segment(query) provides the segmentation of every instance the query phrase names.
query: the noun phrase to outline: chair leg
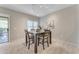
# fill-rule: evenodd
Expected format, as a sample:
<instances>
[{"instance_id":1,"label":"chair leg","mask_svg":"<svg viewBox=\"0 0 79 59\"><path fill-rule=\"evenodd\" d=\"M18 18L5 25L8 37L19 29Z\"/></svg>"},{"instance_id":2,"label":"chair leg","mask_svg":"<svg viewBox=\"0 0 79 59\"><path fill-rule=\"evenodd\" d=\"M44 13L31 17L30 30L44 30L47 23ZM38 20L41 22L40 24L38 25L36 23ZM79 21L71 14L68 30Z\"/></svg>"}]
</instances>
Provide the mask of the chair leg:
<instances>
[{"instance_id":1,"label":"chair leg","mask_svg":"<svg viewBox=\"0 0 79 59\"><path fill-rule=\"evenodd\" d=\"M28 49L30 49L30 38L28 44Z\"/></svg>"},{"instance_id":2,"label":"chair leg","mask_svg":"<svg viewBox=\"0 0 79 59\"><path fill-rule=\"evenodd\" d=\"M39 37L38 39L38 47L39 45Z\"/></svg>"},{"instance_id":3,"label":"chair leg","mask_svg":"<svg viewBox=\"0 0 79 59\"><path fill-rule=\"evenodd\" d=\"M26 47L27 45L27 40L26 42Z\"/></svg>"},{"instance_id":4,"label":"chair leg","mask_svg":"<svg viewBox=\"0 0 79 59\"><path fill-rule=\"evenodd\" d=\"M27 45L27 34L26 36L26 47Z\"/></svg>"},{"instance_id":5,"label":"chair leg","mask_svg":"<svg viewBox=\"0 0 79 59\"><path fill-rule=\"evenodd\" d=\"M43 39L43 51L45 49L44 44L44 36Z\"/></svg>"},{"instance_id":6,"label":"chair leg","mask_svg":"<svg viewBox=\"0 0 79 59\"><path fill-rule=\"evenodd\" d=\"M27 43L26 41L26 45L27 47Z\"/></svg>"},{"instance_id":7,"label":"chair leg","mask_svg":"<svg viewBox=\"0 0 79 59\"><path fill-rule=\"evenodd\" d=\"M32 42L33 44L34 42L34 37L33 35Z\"/></svg>"},{"instance_id":8,"label":"chair leg","mask_svg":"<svg viewBox=\"0 0 79 59\"><path fill-rule=\"evenodd\" d=\"M28 43L26 40L26 47Z\"/></svg>"},{"instance_id":9,"label":"chair leg","mask_svg":"<svg viewBox=\"0 0 79 59\"><path fill-rule=\"evenodd\" d=\"M48 37L47 40L47 46L49 47Z\"/></svg>"}]
</instances>

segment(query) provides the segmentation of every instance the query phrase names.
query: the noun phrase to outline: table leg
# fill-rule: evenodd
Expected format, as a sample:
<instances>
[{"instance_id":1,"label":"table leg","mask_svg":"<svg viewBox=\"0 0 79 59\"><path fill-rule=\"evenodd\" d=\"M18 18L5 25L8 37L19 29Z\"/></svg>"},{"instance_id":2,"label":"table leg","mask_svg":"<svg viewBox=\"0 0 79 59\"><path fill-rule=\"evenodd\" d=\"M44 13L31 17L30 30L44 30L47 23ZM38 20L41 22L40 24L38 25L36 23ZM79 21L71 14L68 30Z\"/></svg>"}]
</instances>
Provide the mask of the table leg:
<instances>
[{"instance_id":1,"label":"table leg","mask_svg":"<svg viewBox=\"0 0 79 59\"><path fill-rule=\"evenodd\" d=\"M35 41L34 46L34 53L37 54L37 34L34 34L34 43Z\"/></svg>"},{"instance_id":2,"label":"table leg","mask_svg":"<svg viewBox=\"0 0 79 59\"><path fill-rule=\"evenodd\" d=\"M51 31L50 34L50 45L52 43L51 36Z\"/></svg>"}]
</instances>

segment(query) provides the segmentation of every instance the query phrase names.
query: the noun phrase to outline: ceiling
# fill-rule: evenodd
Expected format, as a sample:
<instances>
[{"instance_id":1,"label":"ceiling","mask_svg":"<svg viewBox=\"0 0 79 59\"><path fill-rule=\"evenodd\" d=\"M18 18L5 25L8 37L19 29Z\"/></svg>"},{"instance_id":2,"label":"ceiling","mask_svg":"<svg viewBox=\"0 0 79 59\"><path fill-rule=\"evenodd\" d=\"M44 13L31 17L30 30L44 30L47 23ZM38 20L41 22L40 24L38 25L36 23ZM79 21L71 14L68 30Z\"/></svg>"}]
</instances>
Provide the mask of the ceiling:
<instances>
[{"instance_id":1,"label":"ceiling","mask_svg":"<svg viewBox=\"0 0 79 59\"><path fill-rule=\"evenodd\" d=\"M54 12L58 11L65 8L72 6L72 4L0 4L0 7L6 8L12 10L20 12L27 14L34 15L32 16L42 17Z\"/></svg>"}]
</instances>

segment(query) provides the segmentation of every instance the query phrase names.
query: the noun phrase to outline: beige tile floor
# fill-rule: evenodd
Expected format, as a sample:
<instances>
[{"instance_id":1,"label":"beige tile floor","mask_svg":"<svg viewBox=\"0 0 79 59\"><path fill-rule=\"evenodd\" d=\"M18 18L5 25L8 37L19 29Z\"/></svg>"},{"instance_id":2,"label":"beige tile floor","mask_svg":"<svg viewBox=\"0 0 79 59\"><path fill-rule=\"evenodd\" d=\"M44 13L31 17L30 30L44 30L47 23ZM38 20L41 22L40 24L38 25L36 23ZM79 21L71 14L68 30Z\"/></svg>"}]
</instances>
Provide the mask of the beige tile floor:
<instances>
[{"instance_id":1,"label":"beige tile floor","mask_svg":"<svg viewBox=\"0 0 79 59\"><path fill-rule=\"evenodd\" d=\"M31 45L31 49L30 47L29 51L25 45L25 44L24 40L19 40L12 42L8 43L0 44L0 54L34 54L34 47L35 46ZM48 47L47 46L45 43L45 49L44 51L41 44L38 48L38 54L69 54L74 53L79 53L78 50L79 52L79 49L77 48L70 47L66 46L64 46L55 41L53 41L51 45Z\"/></svg>"}]
</instances>

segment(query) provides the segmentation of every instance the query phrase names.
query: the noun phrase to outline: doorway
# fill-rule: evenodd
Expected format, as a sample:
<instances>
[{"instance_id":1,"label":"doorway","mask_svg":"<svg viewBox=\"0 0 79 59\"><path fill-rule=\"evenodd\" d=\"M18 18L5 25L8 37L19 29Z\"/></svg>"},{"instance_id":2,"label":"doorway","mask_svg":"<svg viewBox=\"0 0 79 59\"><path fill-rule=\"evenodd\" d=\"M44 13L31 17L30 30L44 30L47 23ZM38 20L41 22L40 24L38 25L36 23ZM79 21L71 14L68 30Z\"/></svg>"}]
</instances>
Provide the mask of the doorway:
<instances>
[{"instance_id":1,"label":"doorway","mask_svg":"<svg viewBox=\"0 0 79 59\"><path fill-rule=\"evenodd\" d=\"M3 43L5 43L9 41L9 29L8 22L8 20L9 22L8 17L4 17L0 16L0 44Z\"/></svg>"}]
</instances>

